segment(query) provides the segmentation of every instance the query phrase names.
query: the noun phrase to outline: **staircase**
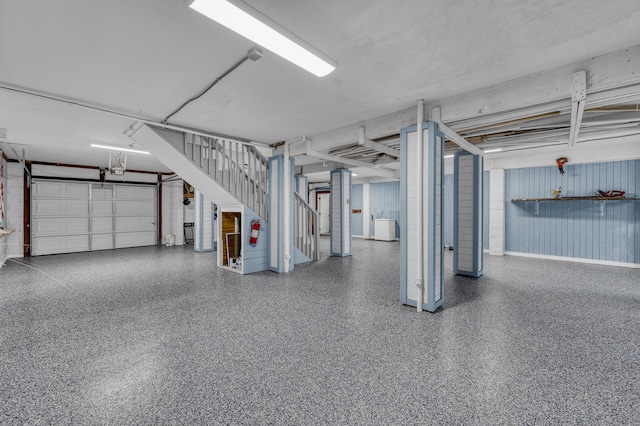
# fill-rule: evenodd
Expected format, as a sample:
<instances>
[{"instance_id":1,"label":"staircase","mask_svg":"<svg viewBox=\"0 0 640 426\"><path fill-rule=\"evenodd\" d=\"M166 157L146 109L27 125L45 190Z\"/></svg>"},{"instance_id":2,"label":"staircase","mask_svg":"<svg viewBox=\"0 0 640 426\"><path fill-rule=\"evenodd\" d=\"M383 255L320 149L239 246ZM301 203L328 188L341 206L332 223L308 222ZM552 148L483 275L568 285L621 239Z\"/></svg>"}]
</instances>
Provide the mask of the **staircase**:
<instances>
[{"instance_id":1,"label":"staircase","mask_svg":"<svg viewBox=\"0 0 640 426\"><path fill-rule=\"evenodd\" d=\"M245 204L263 219L267 220L267 179L268 175L267 160L254 146L229 139L203 136L198 134L173 130L143 124L134 131L131 137L152 153L159 160L218 205L232 205Z\"/></svg>"},{"instance_id":2,"label":"staircase","mask_svg":"<svg viewBox=\"0 0 640 426\"><path fill-rule=\"evenodd\" d=\"M226 138L205 136L201 134L175 130L139 123L134 129L130 137L141 145L160 161L218 205L232 205L245 204L267 222L268 200L267 186L268 172L268 161L256 148L248 144ZM318 241L318 216L314 209L294 192L294 246L310 260L319 260Z\"/></svg>"}]
</instances>

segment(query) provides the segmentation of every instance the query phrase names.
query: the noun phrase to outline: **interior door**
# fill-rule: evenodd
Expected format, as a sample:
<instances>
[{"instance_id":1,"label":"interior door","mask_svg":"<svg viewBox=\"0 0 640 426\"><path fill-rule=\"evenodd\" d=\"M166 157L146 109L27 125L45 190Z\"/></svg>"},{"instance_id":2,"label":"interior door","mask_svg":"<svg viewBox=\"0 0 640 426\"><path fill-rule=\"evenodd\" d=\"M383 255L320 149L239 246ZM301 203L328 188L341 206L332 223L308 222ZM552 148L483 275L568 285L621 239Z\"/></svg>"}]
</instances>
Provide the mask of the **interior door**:
<instances>
[{"instance_id":1,"label":"interior door","mask_svg":"<svg viewBox=\"0 0 640 426\"><path fill-rule=\"evenodd\" d=\"M330 231L330 193L322 193L318 195L319 208L320 222L320 234L328 234Z\"/></svg>"}]
</instances>

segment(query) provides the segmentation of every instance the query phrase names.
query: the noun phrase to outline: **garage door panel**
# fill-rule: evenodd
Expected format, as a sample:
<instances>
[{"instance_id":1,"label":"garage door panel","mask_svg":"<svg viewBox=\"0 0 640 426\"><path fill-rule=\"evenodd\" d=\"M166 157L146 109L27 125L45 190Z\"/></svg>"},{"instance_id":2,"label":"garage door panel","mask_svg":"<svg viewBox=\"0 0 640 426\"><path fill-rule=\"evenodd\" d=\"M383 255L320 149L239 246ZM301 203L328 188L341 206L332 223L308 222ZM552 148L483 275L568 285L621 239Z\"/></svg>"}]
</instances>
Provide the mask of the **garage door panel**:
<instances>
[{"instance_id":1,"label":"garage door panel","mask_svg":"<svg viewBox=\"0 0 640 426\"><path fill-rule=\"evenodd\" d=\"M33 236L37 237L44 236L66 235L89 234L89 218L41 218L34 222L32 229Z\"/></svg>"},{"instance_id":2,"label":"garage door panel","mask_svg":"<svg viewBox=\"0 0 640 426\"><path fill-rule=\"evenodd\" d=\"M113 211L113 200L108 200L105 201L101 200L92 200L92 215L112 215Z\"/></svg>"},{"instance_id":3,"label":"garage door panel","mask_svg":"<svg viewBox=\"0 0 640 426\"><path fill-rule=\"evenodd\" d=\"M34 196L41 198L45 197L50 198L82 198L89 199L89 186L86 184L76 183L56 182L38 181L33 185L31 189Z\"/></svg>"},{"instance_id":4,"label":"garage door panel","mask_svg":"<svg viewBox=\"0 0 640 426\"><path fill-rule=\"evenodd\" d=\"M90 197L94 200L109 200L109 201L113 199L113 188L111 187L98 187L94 185L92 187L92 197Z\"/></svg>"},{"instance_id":5,"label":"garage door panel","mask_svg":"<svg viewBox=\"0 0 640 426\"><path fill-rule=\"evenodd\" d=\"M91 234L100 233L98 234L105 233L113 233L113 217L98 217L100 218L93 217L91 223Z\"/></svg>"},{"instance_id":6,"label":"garage door panel","mask_svg":"<svg viewBox=\"0 0 640 426\"><path fill-rule=\"evenodd\" d=\"M155 200L156 196L156 190L155 186L116 186L115 195L116 199L147 200Z\"/></svg>"},{"instance_id":7,"label":"garage door panel","mask_svg":"<svg viewBox=\"0 0 640 426\"><path fill-rule=\"evenodd\" d=\"M77 236L54 236L33 238L32 247L32 253L35 255L41 255L63 253L89 251L89 235L79 235Z\"/></svg>"},{"instance_id":8,"label":"garage door panel","mask_svg":"<svg viewBox=\"0 0 640 426\"><path fill-rule=\"evenodd\" d=\"M147 201L125 200L116 200L116 215L135 216L155 216L157 205L156 201Z\"/></svg>"},{"instance_id":9,"label":"garage door panel","mask_svg":"<svg viewBox=\"0 0 640 426\"><path fill-rule=\"evenodd\" d=\"M32 205L32 212L34 216L87 216L89 213L89 200L63 199L40 199L34 201Z\"/></svg>"},{"instance_id":10,"label":"garage door panel","mask_svg":"<svg viewBox=\"0 0 640 426\"><path fill-rule=\"evenodd\" d=\"M156 236L154 230L149 232L132 232L116 233L116 248L134 247L141 246L147 246L156 244Z\"/></svg>"},{"instance_id":11,"label":"garage door panel","mask_svg":"<svg viewBox=\"0 0 640 426\"><path fill-rule=\"evenodd\" d=\"M116 217L116 232L150 231L154 231L156 228L155 217Z\"/></svg>"},{"instance_id":12,"label":"garage door panel","mask_svg":"<svg viewBox=\"0 0 640 426\"><path fill-rule=\"evenodd\" d=\"M31 224L32 256L40 255L152 245L157 244L157 190L155 186L143 186L111 184L105 185L92 183L62 182L35 179L32 186L32 211Z\"/></svg>"},{"instance_id":13,"label":"garage door panel","mask_svg":"<svg viewBox=\"0 0 640 426\"><path fill-rule=\"evenodd\" d=\"M113 249L114 247L113 236L112 232L107 234L95 234L91 236L91 250L98 250Z\"/></svg>"}]
</instances>

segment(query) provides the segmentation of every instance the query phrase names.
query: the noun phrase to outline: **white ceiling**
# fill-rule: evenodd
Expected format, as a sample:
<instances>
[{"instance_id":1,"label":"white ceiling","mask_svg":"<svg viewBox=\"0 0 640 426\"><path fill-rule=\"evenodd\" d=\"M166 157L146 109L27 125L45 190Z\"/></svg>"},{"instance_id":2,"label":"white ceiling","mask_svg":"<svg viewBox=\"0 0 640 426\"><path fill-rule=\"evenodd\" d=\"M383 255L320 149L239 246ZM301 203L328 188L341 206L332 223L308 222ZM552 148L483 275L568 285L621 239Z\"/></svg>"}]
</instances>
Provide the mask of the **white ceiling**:
<instances>
[{"instance_id":1,"label":"white ceiling","mask_svg":"<svg viewBox=\"0 0 640 426\"><path fill-rule=\"evenodd\" d=\"M635 45L640 44L640 2L633 0L476 1L407 0L376 2L369 0L246 0L248 4L338 62L336 71L320 79L268 52L257 62L247 61L202 98L186 107L169 122L174 124L269 143L322 132L411 107L416 99L437 100ZM135 120L6 89L20 89L157 121L161 120L244 56L253 44L186 7L181 0L60 0L54 1L0 0L0 86L0 128L7 128L6 142L26 145L27 160L106 166L109 154L89 148L91 142L125 146L133 141L122 134ZM129 157L129 169L169 171L151 158L138 155ZM0 147L11 159L16 157L3 142Z\"/></svg>"}]
</instances>

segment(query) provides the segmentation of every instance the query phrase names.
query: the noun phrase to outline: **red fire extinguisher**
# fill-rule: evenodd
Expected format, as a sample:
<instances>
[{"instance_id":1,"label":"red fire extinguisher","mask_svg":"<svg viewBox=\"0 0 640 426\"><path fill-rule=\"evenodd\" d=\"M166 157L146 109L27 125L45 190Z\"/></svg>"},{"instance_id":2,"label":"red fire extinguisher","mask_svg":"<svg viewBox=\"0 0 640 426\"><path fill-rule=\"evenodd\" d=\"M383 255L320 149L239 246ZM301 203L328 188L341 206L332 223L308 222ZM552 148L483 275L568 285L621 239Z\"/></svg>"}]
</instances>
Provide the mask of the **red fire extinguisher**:
<instances>
[{"instance_id":1,"label":"red fire extinguisher","mask_svg":"<svg viewBox=\"0 0 640 426\"><path fill-rule=\"evenodd\" d=\"M257 243L259 233L260 229L260 224L259 220L253 220L251 223L250 241L248 242L252 245L256 245Z\"/></svg>"}]
</instances>

